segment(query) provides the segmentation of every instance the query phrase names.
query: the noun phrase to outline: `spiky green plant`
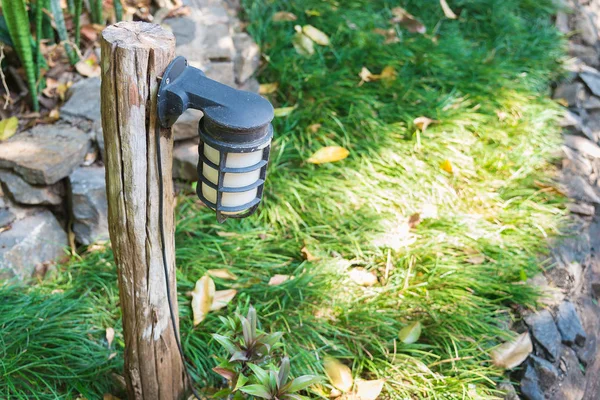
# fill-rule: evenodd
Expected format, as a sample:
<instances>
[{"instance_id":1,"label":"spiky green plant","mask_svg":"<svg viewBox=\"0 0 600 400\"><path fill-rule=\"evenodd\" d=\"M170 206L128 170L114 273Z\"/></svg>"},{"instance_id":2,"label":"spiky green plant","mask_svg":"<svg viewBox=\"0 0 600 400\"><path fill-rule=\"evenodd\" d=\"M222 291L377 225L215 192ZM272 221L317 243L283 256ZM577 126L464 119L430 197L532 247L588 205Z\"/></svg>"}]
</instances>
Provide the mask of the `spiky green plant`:
<instances>
[{"instance_id":1,"label":"spiky green plant","mask_svg":"<svg viewBox=\"0 0 600 400\"><path fill-rule=\"evenodd\" d=\"M63 11L59 0L50 0L51 11L54 17L57 32L69 59L71 64L75 64L79 59L76 53L71 46L68 35L67 29L65 23Z\"/></svg>"},{"instance_id":2,"label":"spiky green plant","mask_svg":"<svg viewBox=\"0 0 600 400\"><path fill-rule=\"evenodd\" d=\"M39 102L37 96L36 72L33 55L33 49L31 45L31 40L28 15L24 0L1 0L3 13L14 48L24 68L34 111L39 111Z\"/></svg>"},{"instance_id":3,"label":"spiky green plant","mask_svg":"<svg viewBox=\"0 0 600 400\"><path fill-rule=\"evenodd\" d=\"M100 24L104 24L103 11L103 7L102 0L90 0L89 2L91 18L93 23Z\"/></svg>"},{"instance_id":4,"label":"spiky green plant","mask_svg":"<svg viewBox=\"0 0 600 400\"><path fill-rule=\"evenodd\" d=\"M123 17L123 7L121 3L121 0L114 0L114 4L115 16L117 21L121 21Z\"/></svg>"},{"instance_id":5,"label":"spiky green plant","mask_svg":"<svg viewBox=\"0 0 600 400\"><path fill-rule=\"evenodd\" d=\"M80 19L82 12L82 6L83 0L74 0L74 12L73 16L74 20L74 26L75 44L78 48L80 47L81 35L81 23Z\"/></svg>"}]
</instances>

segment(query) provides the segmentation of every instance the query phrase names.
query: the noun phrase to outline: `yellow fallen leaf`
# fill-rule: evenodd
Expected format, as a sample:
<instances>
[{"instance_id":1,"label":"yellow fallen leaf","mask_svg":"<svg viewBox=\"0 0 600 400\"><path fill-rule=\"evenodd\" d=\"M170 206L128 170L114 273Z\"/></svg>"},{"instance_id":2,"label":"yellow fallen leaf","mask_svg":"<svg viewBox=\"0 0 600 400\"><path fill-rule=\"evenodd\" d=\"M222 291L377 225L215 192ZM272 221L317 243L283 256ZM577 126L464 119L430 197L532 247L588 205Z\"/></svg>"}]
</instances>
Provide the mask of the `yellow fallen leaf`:
<instances>
[{"instance_id":1,"label":"yellow fallen leaf","mask_svg":"<svg viewBox=\"0 0 600 400\"><path fill-rule=\"evenodd\" d=\"M90 63L85 61L80 61L75 64L75 68L80 75L87 77L95 77L100 76L101 70L99 65L98 64L90 65Z\"/></svg>"},{"instance_id":2,"label":"yellow fallen leaf","mask_svg":"<svg viewBox=\"0 0 600 400\"><path fill-rule=\"evenodd\" d=\"M66 93L73 83L70 81L66 83L61 83L57 86L56 91L56 92L61 100L64 101Z\"/></svg>"},{"instance_id":3,"label":"yellow fallen leaf","mask_svg":"<svg viewBox=\"0 0 600 400\"><path fill-rule=\"evenodd\" d=\"M268 285L273 286L279 285L287 281L291 278L289 275L285 275L277 274L270 278Z\"/></svg>"},{"instance_id":4,"label":"yellow fallen leaf","mask_svg":"<svg viewBox=\"0 0 600 400\"><path fill-rule=\"evenodd\" d=\"M324 365L326 373L332 384L336 388L343 392L347 392L350 391L353 385L353 380L352 373L349 367L332 357L327 357L324 361Z\"/></svg>"},{"instance_id":5,"label":"yellow fallen leaf","mask_svg":"<svg viewBox=\"0 0 600 400\"><path fill-rule=\"evenodd\" d=\"M111 394L106 393L106 394L103 395L103 400L120 400L119 398Z\"/></svg>"},{"instance_id":6,"label":"yellow fallen leaf","mask_svg":"<svg viewBox=\"0 0 600 400\"><path fill-rule=\"evenodd\" d=\"M317 260L318 260L318 257L316 257L312 254L310 252L305 245L301 250L301 253L304 259L310 262Z\"/></svg>"},{"instance_id":7,"label":"yellow fallen leaf","mask_svg":"<svg viewBox=\"0 0 600 400\"><path fill-rule=\"evenodd\" d=\"M274 112L274 116L277 117L282 117L287 116L293 112L295 110L296 106L291 106L293 107L289 107L275 108Z\"/></svg>"},{"instance_id":8,"label":"yellow fallen leaf","mask_svg":"<svg viewBox=\"0 0 600 400\"><path fill-rule=\"evenodd\" d=\"M277 91L279 84L278 82L273 82L275 83L270 83L260 84L259 89L259 94L271 94Z\"/></svg>"},{"instance_id":9,"label":"yellow fallen leaf","mask_svg":"<svg viewBox=\"0 0 600 400\"><path fill-rule=\"evenodd\" d=\"M398 336L401 341L406 344L411 344L417 342L421 334L422 329L421 322L417 321L408 325L401 330L400 331Z\"/></svg>"},{"instance_id":10,"label":"yellow fallen leaf","mask_svg":"<svg viewBox=\"0 0 600 400\"><path fill-rule=\"evenodd\" d=\"M363 84L364 82L368 82L380 80L384 80L388 81L395 80L397 76L397 74L394 68L389 65L382 70L381 74L374 74L369 71L366 67L362 67L361 72L360 70L359 76L361 79L359 86Z\"/></svg>"},{"instance_id":11,"label":"yellow fallen leaf","mask_svg":"<svg viewBox=\"0 0 600 400\"><path fill-rule=\"evenodd\" d=\"M419 225L421 221L421 217L419 213L414 213L409 217L408 222L409 228L414 228Z\"/></svg>"},{"instance_id":12,"label":"yellow fallen leaf","mask_svg":"<svg viewBox=\"0 0 600 400\"><path fill-rule=\"evenodd\" d=\"M314 42L307 36L300 31L295 34L292 40L292 43L297 53L304 56L310 56L315 53L314 46Z\"/></svg>"},{"instance_id":13,"label":"yellow fallen leaf","mask_svg":"<svg viewBox=\"0 0 600 400\"><path fill-rule=\"evenodd\" d=\"M376 28L373 32L377 34L382 35L385 39L384 44L390 44L400 42L400 38L399 38L395 29L394 28L386 29Z\"/></svg>"},{"instance_id":14,"label":"yellow fallen leaf","mask_svg":"<svg viewBox=\"0 0 600 400\"><path fill-rule=\"evenodd\" d=\"M355 393L358 400L376 400L382 391L385 380L381 379L376 380L357 380L356 382Z\"/></svg>"},{"instance_id":15,"label":"yellow fallen leaf","mask_svg":"<svg viewBox=\"0 0 600 400\"><path fill-rule=\"evenodd\" d=\"M203 321L210 310L213 303L215 292L215 285L213 281L210 277L205 275L197 281L194 289L191 293L192 297L193 325L196 326Z\"/></svg>"},{"instance_id":16,"label":"yellow fallen leaf","mask_svg":"<svg viewBox=\"0 0 600 400\"><path fill-rule=\"evenodd\" d=\"M440 168L445 171L449 173L453 174L453 168L452 164L449 160L445 160L440 164Z\"/></svg>"},{"instance_id":17,"label":"yellow fallen leaf","mask_svg":"<svg viewBox=\"0 0 600 400\"><path fill-rule=\"evenodd\" d=\"M447 3L447 1L445 0L440 0L440 3L444 13L447 18L451 19L455 19L458 17L457 16L451 9Z\"/></svg>"},{"instance_id":18,"label":"yellow fallen leaf","mask_svg":"<svg viewBox=\"0 0 600 400\"><path fill-rule=\"evenodd\" d=\"M319 45L326 46L330 45L330 39L325 33L311 25L305 25L302 29L303 34L310 38L313 41Z\"/></svg>"},{"instance_id":19,"label":"yellow fallen leaf","mask_svg":"<svg viewBox=\"0 0 600 400\"><path fill-rule=\"evenodd\" d=\"M290 12L284 11L280 11L273 14L272 20L275 22L286 22L293 21L297 20L297 16L294 14Z\"/></svg>"},{"instance_id":20,"label":"yellow fallen leaf","mask_svg":"<svg viewBox=\"0 0 600 400\"><path fill-rule=\"evenodd\" d=\"M318 123L314 123L316 124L311 124L307 129L313 133L317 133L320 128L321 128L322 124Z\"/></svg>"},{"instance_id":21,"label":"yellow fallen leaf","mask_svg":"<svg viewBox=\"0 0 600 400\"><path fill-rule=\"evenodd\" d=\"M211 269L207 271L207 274L213 277L228 280L237 280L238 276L226 269Z\"/></svg>"},{"instance_id":22,"label":"yellow fallen leaf","mask_svg":"<svg viewBox=\"0 0 600 400\"><path fill-rule=\"evenodd\" d=\"M375 285L378 281L377 276L372 272L368 271L361 267L357 267L350 270L349 275L350 279L357 284L363 286L369 287Z\"/></svg>"},{"instance_id":23,"label":"yellow fallen leaf","mask_svg":"<svg viewBox=\"0 0 600 400\"><path fill-rule=\"evenodd\" d=\"M18 117L9 117L11 118L2 119L0 122L0 140L5 140L11 137L16 133L18 126Z\"/></svg>"},{"instance_id":24,"label":"yellow fallen leaf","mask_svg":"<svg viewBox=\"0 0 600 400\"><path fill-rule=\"evenodd\" d=\"M386 66L382 71L380 75L379 76L380 79L387 80L395 80L397 76L397 72L395 70L392 66Z\"/></svg>"},{"instance_id":25,"label":"yellow fallen leaf","mask_svg":"<svg viewBox=\"0 0 600 400\"><path fill-rule=\"evenodd\" d=\"M107 328L106 329L105 335L109 349L114 339L115 333L114 329L111 327Z\"/></svg>"},{"instance_id":26,"label":"yellow fallen leaf","mask_svg":"<svg viewBox=\"0 0 600 400\"><path fill-rule=\"evenodd\" d=\"M338 146L328 146L320 149L315 152L307 161L307 162L315 164L320 164L339 161L347 158L349 154L348 150L342 147Z\"/></svg>"},{"instance_id":27,"label":"yellow fallen leaf","mask_svg":"<svg viewBox=\"0 0 600 400\"><path fill-rule=\"evenodd\" d=\"M417 19L413 15L409 13L404 9L400 7L395 7L392 11L393 16L392 23L398 23L412 33L418 33L422 34L426 33L426 27Z\"/></svg>"},{"instance_id":28,"label":"yellow fallen leaf","mask_svg":"<svg viewBox=\"0 0 600 400\"><path fill-rule=\"evenodd\" d=\"M224 290L216 291L214 295L213 302L210 308L210 311L214 311L219 310L227 306L235 296L237 294L237 290L233 289Z\"/></svg>"},{"instance_id":29,"label":"yellow fallen leaf","mask_svg":"<svg viewBox=\"0 0 600 400\"><path fill-rule=\"evenodd\" d=\"M504 343L496 348L491 353L491 357L494 365L507 369L512 369L521 364L529 355L533 349L531 339L528 332L525 332L512 340Z\"/></svg>"},{"instance_id":30,"label":"yellow fallen leaf","mask_svg":"<svg viewBox=\"0 0 600 400\"><path fill-rule=\"evenodd\" d=\"M427 117L421 116L422 117L415 118L413 122L416 127L423 132L425 132L428 126L432 124L432 123L436 123L440 121L431 119Z\"/></svg>"}]
</instances>

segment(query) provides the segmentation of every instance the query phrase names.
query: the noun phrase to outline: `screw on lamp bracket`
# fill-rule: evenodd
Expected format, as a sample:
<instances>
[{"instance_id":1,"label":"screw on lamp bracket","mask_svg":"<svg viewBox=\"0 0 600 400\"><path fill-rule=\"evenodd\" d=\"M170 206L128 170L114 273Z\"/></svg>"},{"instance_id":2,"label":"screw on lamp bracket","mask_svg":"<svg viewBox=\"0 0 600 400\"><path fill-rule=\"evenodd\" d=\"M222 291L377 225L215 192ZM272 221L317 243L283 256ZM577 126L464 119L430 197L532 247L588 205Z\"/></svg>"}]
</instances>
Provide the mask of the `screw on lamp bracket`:
<instances>
[{"instance_id":1,"label":"screw on lamp bracket","mask_svg":"<svg viewBox=\"0 0 600 400\"><path fill-rule=\"evenodd\" d=\"M243 218L255 212L262 197L273 131L271 123L275 112L269 101L257 94L238 90L210 79L199 69L189 66L185 58L177 57L166 69L161 81L158 93L158 115L161 126L165 128L171 127L182 114L189 108L201 110L204 114L199 123L199 134L200 135L197 194L206 205L217 212L217 218L220 223L229 218Z\"/></svg>"}]
</instances>

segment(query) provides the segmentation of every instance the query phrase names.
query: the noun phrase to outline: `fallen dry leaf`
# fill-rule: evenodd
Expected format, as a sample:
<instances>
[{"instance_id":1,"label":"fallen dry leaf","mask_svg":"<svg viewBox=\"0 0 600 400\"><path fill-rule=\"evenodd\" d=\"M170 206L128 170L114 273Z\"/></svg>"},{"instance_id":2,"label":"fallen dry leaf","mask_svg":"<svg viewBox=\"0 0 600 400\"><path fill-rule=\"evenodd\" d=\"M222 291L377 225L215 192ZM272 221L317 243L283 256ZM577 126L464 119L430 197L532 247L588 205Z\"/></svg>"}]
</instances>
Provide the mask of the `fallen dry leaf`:
<instances>
[{"instance_id":1,"label":"fallen dry leaf","mask_svg":"<svg viewBox=\"0 0 600 400\"><path fill-rule=\"evenodd\" d=\"M103 395L103 400L119 400L121 399L111 394L106 393L106 394Z\"/></svg>"},{"instance_id":2,"label":"fallen dry leaf","mask_svg":"<svg viewBox=\"0 0 600 400\"><path fill-rule=\"evenodd\" d=\"M115 333L114 329L111 327L107 328L106 329L105 335L109 349L114 339Z\"/></svg>"},{"instance_id":3,"label":"fallen dry leaf","mask_svg":"<svg viewBox=\"0 0 600 400\"><path fill-rule=\"evenodd\" d=\"M388 81L395 80L397 76L397 74L394 68L390 66L386 66L380 74L374 74L369 71L366 67L362 67L361 72L360 70L359 76L361 79L359 86L363 84L364 82L368 82L380 80L384 80Z\"/></svg>"},{"instance_id":4,"label":"fallen dry leaf","mask_svg":"<svg viewBox=\"0 0 600 400\"><path fill-rule=\"evenodd\" d=\"M382 391L385 380L381 379L376 380L357 380L354 391L358 400L376 400Z\"/></svg>"},{"instance_id":5,"label":"fallen dry leaf","mask_svg":"<svg viewBox=\"0 0 600 400\"><path fill-rule=\"evenodd\" d=\"M290 12L284 11L274 13L272 19L275 22L283 22L296 21L298 17L294 14Z\"/></svg>"},{"instance_id":6,"label":"fallen dry leaf","mask_svg":"<svg viewBox=\"0 0 600 400\"><path fill-rule=\"evenodd\" d=\"M421 221L421 217L419 213L415 213L409 217L408 222L409 228L414 228L419 225L419 224Z\"/></svg>"},{"instance_id":7,"label":"fallen dry leaf","mask_svg":"<svg viewBox=\"0 0 600 400\"><path fill-rule=\"evenodd\" d=\"M311 25L306 25L302 27L302 33L308 37L313 41L319 45L324 46L330 46L330 39L325 33Z\"/></svg>"},{"instance_id":8,"label":"fallen dry leaf","mask_svg":"<svg viewBox=\"0 0 600 400\"><path fill-rule=\"evenodd\" d=\"M350 279L357 284L363 286L369 287L375 285L378 281L377 276L372 272L368 271L361 267L357 267L350 270L349 275Z\"/></svg>"},{"instance_id":9,"label":"fallen dry leaf","mask_svg":"<svg viewBox=\"0 0 600 400\"><path fill-rule=\"evenodd\" d=\"M292 40L292 43L297 53L304 56L311 56L315 51L314 46L314 42L300 30L300 31L295 34Z\"/></svg>"},{"instance_id":10,"label":"fallen dry leaf","mask_svg":"<svg viewBox=\"0 0 600 400\"><path fill-rule=\"evenodd\" d=\"M210 308L210 311L216 311L221 309L228 305L235 296L237 294L237 290L233 289L224 290L216 291L214 295L213 302Z\"/></svg>"},{"instance_id":11,"label":"fallen dry leaf","mask_svg":"<svg viewBox=\"0 0 600 400\"><path fill-rule=\"evenodd\" d=\"M347 392L351 390L353 385L353 380L352 373L349 367L332 357L327 357L324 361L324 365L326 373L332 384L336 388L343 392Z\"/></svg>"},{"instance_id":12,"label":"fallen dry leaf","mask_svg":"<svg viewBox=\"0 0 600 400\"><path fill-rule=\"evenodd\" d=\"M73 83L70 81L66 83L61 83L57 86L56 91L56 92L61 100L63 101L65 100L65 96L68 90L72 85Z\"/></svg>"},{"instance_id":13,"label":"fallen dry leaf","mask_svg":"<svg viewBox=\"0 0 600 400\"><path fill-rule=\"evenodd\" d=\"M295 110L296 106L290 106L292 107L288 107L276 108L274 110L274 116L277 117L282 117L287 116L293 112Z\"/></svg>"},{"instance_id":14,"label":"fallen dry leaf","mask_svg":"<svg viewBox=\"0 0 600 400\"><path fill-rule=\"evenodd\" d=\"M301 250L301 253L304 259L310 262L317 260L318 260L318 257L316 257L312 254L310 252L305 245Z\"/></svg>"},{"instance_id":15,"label":"fallen dry leaf","mask_svg":"<svg viewBox=\"0 0 600 400\"><path fill-rule=\"evenodd\" d=\"M197 281L194 289L192 292L192 302L191 302L193 314L193 325L196 326L203 321L210 310L212 306L215 293L215 285L213 281L210 277L205 275Z\"/></svg>"},{"instance_id":16,"label":"fallen dry leaf","mask_svg":"<svg viewBox=\"0 0 600 400\"><path fill-rule=\"evenodd\" d=\"M328 146L319 149L306 161L313 164L320 164L334 162L342 160L348 157L349 151L343 147L337 146Z\"/></svg>"},{"instance_id":17,"label":"fallen dry leaf","mask_svg":"<svg viewBox=\"0 0 600 400\"><path fill-rule=\"evenodd\" d=\"M413 122L414 124L420 131L425 132L428 126L432 124L432 123L436 123L440 121L431 119L427 117L422 116L422 117L415 118Z\"/></svg>"},{"instance_id":18,"label":"fallen dry leaf","mask_svg":"<svg viewBox=\"0 0 600 400\"><path fill-rule=\"evenodd\" d=\"M457 16L451 9L447 3L447 1L445 0L440 0L440 4L446 17L450 19L455 19L458 17Z\"/></svg>"},{"instance_id":19,"label":"fallen dry leaf","mask_svg":"<svg viewBox=\"0 0 600 400\"><path fill-rule=\"evenodd\" d=\"M445 171L449 173L453 174L453 168L452 164L449 160L445 159L440 165L440 168Z\"/></svg>"},{"instance_id":20,"label":"fallen dry leaf","mask_svg":"<svg viewBox=\"0 0 600 400\"><path fill-rule=\"evenodd\" d=\"M50 98L54 97L56 88L58 87L59 83L58 81L52 78L48 77L46 79L46 87L43 89L42 94L47 97Z\"/></svg>"},{"instance_id":21,"label":"fallen dry leaf","mask_svg":"<svg viewBox=\"0 0 600 400\"><path fill-rule=\"evenodd\" d=\"M377 34L381 35L385 38L384 43L385 44L390 44L400 42L400 38L399 38L395 29L394 28L386 29L376 28L373 32Z\"/></svg>"},{"instance_id":22,"label":"fallen dry leaf","mask_svg":"<svg viewBox=\"0 0 600 400\"><path fill-rule=\"evenodd\" d=\"M477 255L472 255L467 258L467 262L474 265L479 265L484 263L485 261L485 256L479 254Z\"/></svg>"},{"instance_id":23,"label":"fallen dry leaf","mask_svg":"<svg viewBox=\"0 0 600 400\"><path fill-rule=\"evenodd\" d=\"M291 278L289 275L285 275L277 274L270 278L268 285L273 286L279 285L287 281Z\"/></svg>"},{"instance_id":24,"label":"fallen dry leaf","mask_svg":"<svg viewBox=\"0 0 600 400\"><path fill-rule=\"evenodd\" d=\"M277 91L279 84L278 82L276 82L272 83L260 84L259 89L259 94L271 94Z\"/></svg>"},{"instance_id":25,"label":"fallen dry leaf","mask_svg":"<svg viewBox=\"0 0 600 400\"><path fill-rule=\"evenodd\" d=\"M317 133L320 128L321 128L322 124L318 123L314 123L316 124L311 124L308 128L309 131L313 133Z\"/></svg>"},{"instance_id":26,"label":"fallen dry leaf","mask_svg":"<svg viewBox=\"0 0 600 400\"><path fill-rule=\"evenodd\" d=\"M393 16L392 23L398 23L412 33L418 33L422 34L426 33L426 27L417 19L413 15L409 13L404 9L400 7L395 7L392 11Z\"/></svg>"},{"instance_id":27,"label":"fallen dry leaf","mask_svg":"<svg viewBox=\"0 0 600 400\"><path fill-rule=\"evenodd\" d=\"M211 269L207 271L207 274L213 277L228 280L237 280L238 276L226 269Z\"/></svg>"},{"instance_id":28,"label":"fallen dry leaf","mask_svg":"<svg viewBox=\"0 0 600 400\"><path fill-rule=\"evenodd\" d=\"M92 65L91 64L85 61L80 61L75 64L75 68L80 75L87 77L95 77L100 76L101 70L100 71L100 66L96 64Z\"/></svg>"},{"instance_id":29,"label":"fallen dry leaf","mask_svg":"<svg viewBox=\"0 0 600 400\"><path fill-rule=\"evenodd\" d=\"M417 321L408 325L401 330L400 331L398 336L401 341L406 344L411 344L417 342L421 334L422 329L421 322Z\"/></svg>"},{"instance_id":30,"label":"fallen dry leaf","mask_svg":"<svg viewBox=\"0 0 600 400\"><path fill-rule=\"evenodd\" d=\"M531 339L528 332L525 332L518 336L513 340L506 342L494 349L491 353L492 360L494 365L507 369L512 369L521 364L529 355L533 349Z\"/></svg>"},{"instance_id":31,"label":"fallen dry leaf","mask_svg":"<svg viewBox=\"0 0 600 400\"><path fill-rule=\"evenodd\" d=\"M16 132L18 128L18 117L9 117L11 118L2 119L0 122L0 140L5 140L13 136Z\"/></svg>"}]
</instances>

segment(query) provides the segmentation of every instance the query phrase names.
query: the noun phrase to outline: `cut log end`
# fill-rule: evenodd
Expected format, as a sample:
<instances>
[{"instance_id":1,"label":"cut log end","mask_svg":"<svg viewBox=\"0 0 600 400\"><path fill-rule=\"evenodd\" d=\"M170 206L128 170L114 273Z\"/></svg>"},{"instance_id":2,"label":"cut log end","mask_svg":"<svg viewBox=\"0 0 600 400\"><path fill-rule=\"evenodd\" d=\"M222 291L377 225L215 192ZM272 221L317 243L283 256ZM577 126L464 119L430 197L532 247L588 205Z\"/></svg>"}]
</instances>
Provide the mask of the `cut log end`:
<instances>
[{"instance_id":1,"label":"cut log end","mask_svg":"<svg viewBox=\"0 0 600 400\"><path fill-rule=\"evenodd\" d=\"M175 38L172 32L166 30L159 25L143 22L120 22L103 29L102 36L105 41L120 48L131 49L138 48L155 49L163 49L167 50L175 47Z\"/></svg>"}]
</instances>

